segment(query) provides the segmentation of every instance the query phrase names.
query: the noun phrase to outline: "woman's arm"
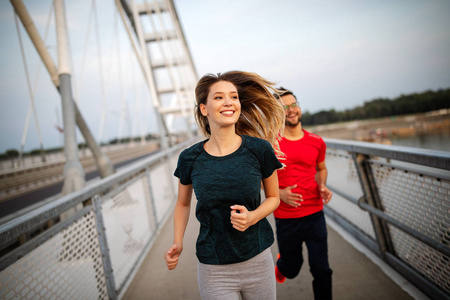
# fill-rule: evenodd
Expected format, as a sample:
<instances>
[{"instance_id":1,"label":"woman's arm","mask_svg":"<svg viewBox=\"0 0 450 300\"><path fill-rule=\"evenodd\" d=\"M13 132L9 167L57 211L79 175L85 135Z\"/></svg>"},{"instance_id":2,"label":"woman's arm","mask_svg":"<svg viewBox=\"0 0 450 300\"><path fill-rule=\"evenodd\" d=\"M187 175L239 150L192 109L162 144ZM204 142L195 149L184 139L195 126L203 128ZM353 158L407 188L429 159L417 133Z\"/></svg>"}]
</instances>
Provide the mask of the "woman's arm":
<instances>
[{"instance_id":1,"label":"woman's arm","mask_svg":"<svg viewBox=\"0 0 450 300\"><path fill-rule=\"evenodd\" d=\"M278 206L280 202L279 194L278 179L276 169L269 178L263 179L264 190L266 198L258 207L258 208L252 211L248 211L246 207L241 205L235 205L231 206L231 222L234 228L240 231L244 231L264 218L274 211Z\"/></svg>"},{"instance_id":2,"label":"woman's arm","mask_svg":"<svg viewBox=\"0 0 450 300\"><path fill-rule=\"evenodd\" d=\"M190 209L192 194L193 189L192 184L188 185L184 185L179 183L178 187L178 191L177 202L174 211L174 240L173 244L165 254L165 258L167 266L169 270L175 269L177 265L179 257L183 249L183 240L185 232L188 222L190 213Z\"/></svg>"}]
</instances>

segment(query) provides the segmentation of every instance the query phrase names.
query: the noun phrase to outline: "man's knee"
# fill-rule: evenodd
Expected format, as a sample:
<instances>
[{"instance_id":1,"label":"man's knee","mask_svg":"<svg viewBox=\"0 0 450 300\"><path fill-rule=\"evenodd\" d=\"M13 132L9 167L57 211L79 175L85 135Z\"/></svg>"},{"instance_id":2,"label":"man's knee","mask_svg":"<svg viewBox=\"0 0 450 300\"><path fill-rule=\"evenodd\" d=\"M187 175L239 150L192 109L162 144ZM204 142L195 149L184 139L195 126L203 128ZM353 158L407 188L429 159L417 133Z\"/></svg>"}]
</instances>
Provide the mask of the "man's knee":
<instances>
[{"instance_id":1,"label":"man's knee","mask_svg":"<svg viewBox=\"0 0 450 300\"><path fill-rule=\"evenodd\" d=\"M281 272L286 278L291 279L295 278L299 273L301 269L301 264L299 265L289 264L291 265L284 264L280 263L282 264L278 264L278 267Z\"/></svg>"},{"instance_id":2,"label":"man's knee","mask_svg":"<svg viewBox=\"0 0 450 300\"><path fill-rule=\"evenodd\" d=\"M333 272L329 266L316 266L310 268L310 271L314 278L331 278Z\"/></svg>"}]
</instances>

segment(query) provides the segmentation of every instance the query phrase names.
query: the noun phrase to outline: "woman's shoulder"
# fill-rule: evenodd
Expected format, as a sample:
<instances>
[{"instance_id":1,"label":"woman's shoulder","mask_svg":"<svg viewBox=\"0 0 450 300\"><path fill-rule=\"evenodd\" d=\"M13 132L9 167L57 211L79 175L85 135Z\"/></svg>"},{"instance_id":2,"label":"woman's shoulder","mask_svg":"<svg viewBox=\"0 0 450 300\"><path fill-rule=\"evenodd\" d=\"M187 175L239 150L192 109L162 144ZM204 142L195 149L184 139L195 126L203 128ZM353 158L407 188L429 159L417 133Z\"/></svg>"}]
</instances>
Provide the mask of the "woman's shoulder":
<instances>
[{"instance_id":1,"label":"woman's shoulder","mask_svg":"<svg viewBox=\"0 0 450 300\"><path fill-rule=\"evenodd\" d=\"M180 157L187 160L192 159L196 157L201 153L203 149L203 145L205 141L201 141L185 149L181 152Z\"/></svg>"},{"instance_id":2,"label":"woman's shoulder","mask_svg":"<svg viewBox=\"0 0 450 300\"><path fill-rule=\"evenodd\" d=\"M256 137L246 135L242 135L245 140L246 146L251 147L257 148L268 147L268 146L271 147L270 143L267 141L263 139Z\"/></svg>"}]
</instances>

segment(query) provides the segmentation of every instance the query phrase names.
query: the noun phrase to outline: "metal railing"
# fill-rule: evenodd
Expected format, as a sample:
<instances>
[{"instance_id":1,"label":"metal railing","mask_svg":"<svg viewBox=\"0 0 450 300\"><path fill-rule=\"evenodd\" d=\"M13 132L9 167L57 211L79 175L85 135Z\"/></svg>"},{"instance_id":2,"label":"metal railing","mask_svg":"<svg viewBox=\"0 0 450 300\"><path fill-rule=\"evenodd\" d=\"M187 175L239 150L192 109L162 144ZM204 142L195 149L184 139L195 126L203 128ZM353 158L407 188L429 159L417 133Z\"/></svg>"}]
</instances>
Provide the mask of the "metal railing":
<instances>
[{"instance_id":1,"label":"metal railing","mask_svg":"<svg viewBox=\"0 0 450 300\"><path fill-rule=\"evenodd\" d=\"M0 261L0 299L20 298L115 299L122 296L175 203L175 188L176 178L172 175L178 155L183 149L195 141L190 140L128 167L78 192L61 198L0 226L0 247L2 254ZM450 170L450 153L339 140L325 139L327 150L328 185L335 195L325 209L327 216L337 222L432 299L448 299L450 292ZM76 212L66 213L76 208Z\"/></svg>"},{"instance_id":2,"label":"metal railing","mask_svg":"<svg viewBox=\"0 0 450 300\"><path fill-rule=\"evenodd\" d=\"M450 293L450 152L428 150L331 139L325 139L327 146L328 187L335 193L334 199L325 207L326 214L359 240L428 296L433 299L449 299Z\"/></svg>"},{"instance_id":3,"label":"metal railing","mask_svg":"<svg viewBox=\"0 0 450 300\"><path fill-rule=\"evenodd\" d=\"M168 150L157 153L79 191L42 206L0 226L0 247L2 254L0 261L0 299L32 298L47 299L53 298L74 299L113 299L120 298L150 247L160 228L164 223L172 209L175 199L176 178L172 175L180 151L194 142L191 140L175 146Z\"/></svg>"},{"instance_id":4,"label":"metal railing","mask_svg":"<svg viewBox=\"0 0 450 300\"><path fill-rule=\"evenodd\" d=\"M20 168L7 170L0 170L0 202L4 201L8 201L34 190L37 190L64 180L63 171L65 164L64 153L59 153L61 161L52 161L48 160L40 165L27 165L23 164ZM159 148L159 141L150 141L145 143L134 143L115 145L108 145L103 148L104 154L108 156L109 160L113 164L121 163L127 160L146 155ZM78 152L79 161L83 168L86 174L96 170L96 161L90 150L85 148ZM0 212L0 216L4 216L4 212Z\"/></svg>"},{"instance_id":5,"label":"metal railing","mask_svg":"<svg viewBox=\"0 0 450 300\"><path fill-rule=\"evenodd\" d=\"M21 158L17 157L6 159L0 159L0 175L9 173L17 171L21 171L37 167L45 166L50 164L63 163L65 162L65 156L64 151L62 148L59 152L47 153L45 155L45 160L43 163L41 154L30 155L26 155ZM106 154L117 152L142 145L151 144L156 144L159 142L156 140L149 140L151 141L139 142L134 142L115 144L110 144L101 146L102 152ZM92 153L87 146L79 149L79 158L81 159L92 158Z\"/></svg>"}]
</instances>

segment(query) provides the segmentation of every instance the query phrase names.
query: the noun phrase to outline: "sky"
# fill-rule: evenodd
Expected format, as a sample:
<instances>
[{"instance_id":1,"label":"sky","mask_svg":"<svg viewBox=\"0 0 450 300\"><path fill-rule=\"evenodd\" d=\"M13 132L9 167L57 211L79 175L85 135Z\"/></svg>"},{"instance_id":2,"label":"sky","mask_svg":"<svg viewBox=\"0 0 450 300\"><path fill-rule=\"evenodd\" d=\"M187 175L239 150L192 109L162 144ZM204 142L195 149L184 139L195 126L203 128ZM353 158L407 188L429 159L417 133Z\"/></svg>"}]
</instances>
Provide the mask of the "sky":
<instances>
[{"instance_id":1,"label":"sky","mask_svg":"<svg viewBox=\"0 0 450 300\"><path fill-rule=\"evenodd\" d=\"M294 91L303 110L311 113L331 109L342 110L351 108L380 97L392 99L401 95L450 87L450 1L442 0L419 1L415 0L379 1L341 0L308 1L276 0L174 0L177 11L198 75L236 70L255 72L281 86ZM100 39L96 40L90 16L91 0L69 1L65 0L72 58L74 95L91 130L98 139L106 141L116 137L156 131L156 122L151 107L151 101L125 33L115 11L113 0L97 0ZM0 34L3 41L0 45L0 152L21 147L31 97L28 86L12 6L9 1L0 1ZM62 146L62 138L55 126L62 123L60 98L39 60L33 47L20 24L20 30L44 149ZM25 3L42 37L49 19L50 25L45 44L57 64L56 41L53 16L49 16L52 0L35 1L26 0ZM24 145L25 152L39 147L39 140L34 117L31 117ZM100 122L105 100L107 120L102 131ZM97 41L102 51L100 64L97 59ZM103 72L103 87L101 77L99 69Z\"/></svg>"}]
</instances>

